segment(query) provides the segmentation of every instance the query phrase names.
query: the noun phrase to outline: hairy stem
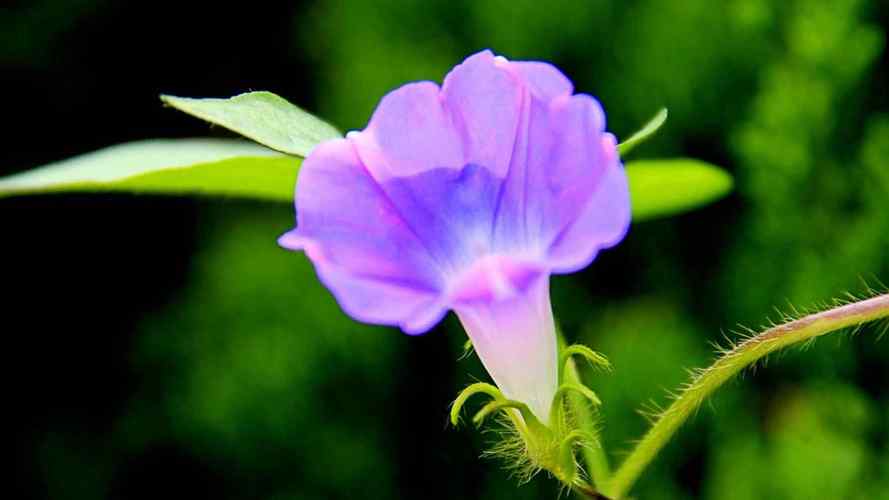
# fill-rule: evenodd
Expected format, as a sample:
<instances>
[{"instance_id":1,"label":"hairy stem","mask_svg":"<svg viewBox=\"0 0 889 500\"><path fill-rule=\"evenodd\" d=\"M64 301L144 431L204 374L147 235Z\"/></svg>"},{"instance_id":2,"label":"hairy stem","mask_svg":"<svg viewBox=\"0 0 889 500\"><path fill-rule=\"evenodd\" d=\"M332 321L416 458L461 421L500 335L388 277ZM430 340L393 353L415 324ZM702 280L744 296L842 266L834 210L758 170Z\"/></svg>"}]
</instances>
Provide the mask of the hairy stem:
<instances>
[{"instance_id":1,"label":"hairy stem","mask_svg":"<svg viewBox=\"0 0 889 500\"><path fill-rule=\"evenodd\" d=\"M582 447L581 452L591 481L594 486L601 489L609 480L611 472L607 456L601 442L598 426L598 409L591 407L588 400L579 394L568 394L568 401L579 427L596 438L598 445ZM564 381L569 382L582 383L574 358L569 358L562 367L564 371L563 376ZM563 334L557 329L560 351L565 349L566 343Z\"/></svg>"},{"instance_id":2,"label":"hairy stem","mask_svg":"<svg viewBox=\"0 0 889 500\"><path fill-rule=\"evenodd\" d=\"M661 414L643 438L617 470L609 483L600 487L607 497L616 499L623 498L643 471L683 423L700 405L705 399L724 383L745 368L767 355L780 349L842 329L889 317L889 293L806 316L769 329L742 342L726 353L707 369L699 373L684 389L671 405Z\"/></svg>"},{"instance_id":3,"label":"hairy stem","mask_svg":"<svg viewBox=\"0 0 889 500\"><path fill-rule=\"evenodd\" d=\"M609 481L609 477L611 473L607 457L599 435L597 409L590 406L589 401L581 395L572 393L568 395L568 400L580 428L590 433L597 438L598 445L582 447L581 452L588 469L588 473L593 484L600 488ZM580 377L574 360L569 360L566 364L565 380L576 382L580 382Z\"/></svg>"}]
</instances>

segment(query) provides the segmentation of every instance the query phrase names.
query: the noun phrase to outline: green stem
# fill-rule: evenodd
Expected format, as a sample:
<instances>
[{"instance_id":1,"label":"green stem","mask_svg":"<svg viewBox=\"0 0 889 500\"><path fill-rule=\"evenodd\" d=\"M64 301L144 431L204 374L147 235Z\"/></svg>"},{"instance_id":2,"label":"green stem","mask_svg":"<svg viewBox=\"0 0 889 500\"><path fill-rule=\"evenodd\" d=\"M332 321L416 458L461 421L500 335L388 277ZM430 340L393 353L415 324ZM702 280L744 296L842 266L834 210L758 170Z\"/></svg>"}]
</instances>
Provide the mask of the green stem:
<instances>
[{"instance_id":1,"label":"green stem","mask_svg":"<svg viewBox=\"0 0 889 500\"><path fill-rule=\"evenodd\" d=\"M619 499L624 497L645 468L649 464L682 424L700 405L705 399L724 383L745 368L767 355L780 349L842 329L889 317L889 293L807 316L769 329L744 341L722 356L709 368L699 373L684 389L675 401L661 415L615 473L610 482L600 489L610 498Z\"/></svg>"},{"instance_id":2,"label":"green stem","mask_svg":"<svg viewBox=\"0 0 889 500\"><path fill-rule=\"evenodd\" d=\"M582 447L581 452L587 467L593 486L602 490L609 480L611 473L607 455L601 443L598 426L599 421L598 410L590 407L589 401L581 395L575 394L568 394L568 401L579 427L596 438L599 445ZM563 380L569 382L582 383L574 358L568 358L563 367ZM565 349L566 343L560 330L557 330L560 351Z\"/></svg>"},{"instance_id":3,"label":"green stem","mask_svg":"<svg viewBox=\"0 0 889 500\"><path fill-rule=\"evenodd\" d=\"M607 497L602 496L595 488L589 485L583 484L572 484L571 489L583 498L598 500L608 500Z\"/></svg>"}]
</instances>

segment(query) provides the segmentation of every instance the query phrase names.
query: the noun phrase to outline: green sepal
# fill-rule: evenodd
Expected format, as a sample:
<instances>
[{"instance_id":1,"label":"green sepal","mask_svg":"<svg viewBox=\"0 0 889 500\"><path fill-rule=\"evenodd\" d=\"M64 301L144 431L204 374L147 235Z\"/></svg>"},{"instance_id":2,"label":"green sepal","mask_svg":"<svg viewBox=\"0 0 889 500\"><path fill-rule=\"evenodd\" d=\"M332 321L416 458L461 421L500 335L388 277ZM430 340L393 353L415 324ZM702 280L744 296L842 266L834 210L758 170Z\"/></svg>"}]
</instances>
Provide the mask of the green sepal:
<instances>
[{"instance_id":1,"label":"green sepal","mask_svg":"<svg viewBox=\"0 0 889 500\"><path fill-rule=\"evenodd\" d=\"M506 399L498 388L491 384L483 382L478 382L470 385L461 391L451 407L450 414L450 420L452 425L457 426L459 423L459 418L460 412L469 398L477 394L487 394L495 401L505 401Z\"/></svg>"},{"instance_id":2,"label":"green sepal","mask_svg":"<svg viewBox=\"0 0 889 500\"><path fill-rule=\"evenodd\" d=\"M574 450L575 445L579 443L582 445L593 444L598 446L595 437L589 433L582 430L577 429L568 433L561 441L559 455L560 467L563 474L562 480L569 484L573 483L577 476L578 465L575 459Z\"/></svg>"},{"instance_id":3,"label":"green sepal","mask_svg":"<svg viewBox=\"0 0 889 500\"><path fill-rule=\"evenodd\" d=\"M602 402L593 390L579 383L568 382L561 385L557 390L554 396L551 408L550 423L559 422L559 417L562 410L563 400L569 392L575 392L581 395L589 401L594 406L601 406Z\"/></svg>"},{"instance_id":4,"label":"green sepal","mask_svg":"<svg viewBox=\"0 0 889 500\"><path fill-rule=\"evenodd\" d=\"M534 436L538 438L546 436L549 432L545 425L537 418L526 404L515 400L494 400L485 405L473 418L473 422L476 426L480 426L488 416L498 411L510 409L518 410L528 429Z\"/></svg>"},{"instance_id":5,"label":"green sepal","mask_svg":"<svg viewBox=\"0 0 889 500\"><path fill-rule=\"evenodd\" d=\"M560 367L563 371L571 356L580 356L589 362L591 366L607 372L612 370L610 362L605 356L593 350L586 346L579 344L574 344L564 349L560 354Z\"/></svg>"},{"instance_id":6,"label":"green sepal","mask_svg":"<svg viewBox=\"0 0 889 500\"><path fill-rule=\"evenodd\" d=\"M472 421L476 427L481 427L493 415L501 411L506 418L499 421L509 430L498 434L504 439L488 453L506 459L522 482L529 479L538 471L545 470L565 485L577 492L597 498L596 484L587 480L582 472L585 468L575 454L580 449L587 460L590 454L603 453L597 434L595 424L589 422L585 412L594 412L602 403L596 392L582 383L574 373L573 357L582 357L599 370L610 371L611 366L606 357L585 346L574 345L560 349L558 363L560 384L554 394L549 414L545 424L524 402L507 399L497 387L483 382L470 385L459 394L451 410L451 422L456 425L459 421L459 414L463 406L470 397L479 393L488 395L491 399L474 414ZM590 467L606 482L609 475L594 463Z\"/></svg>"}]
</instances>

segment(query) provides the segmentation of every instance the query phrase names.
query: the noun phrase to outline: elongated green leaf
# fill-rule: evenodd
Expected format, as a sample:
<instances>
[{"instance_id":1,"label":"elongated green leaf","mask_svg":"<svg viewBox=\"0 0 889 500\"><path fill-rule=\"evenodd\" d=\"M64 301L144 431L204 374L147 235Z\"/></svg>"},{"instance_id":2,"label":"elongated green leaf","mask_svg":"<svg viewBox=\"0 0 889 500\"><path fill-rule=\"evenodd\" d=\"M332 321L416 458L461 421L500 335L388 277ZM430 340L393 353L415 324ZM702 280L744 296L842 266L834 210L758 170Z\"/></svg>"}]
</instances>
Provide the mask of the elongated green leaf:
<instances>
[{"instance_id":1,"label":"elongated green leaf","mask_svg":"<svg viewBox=\"0 0 889 500\"><path fill-rule=\"evenodd\" d=\"M146 140L114 146L0 179L0 197L27 194L63 192L90 192L117 191L183 195L233 196L280 201L292 200L296 176L301 159L290 157L246 141L211 139L176 139L172 140Z\"/></svg>"},{"instance_id":2,"label":"elongated green leaf","mask_svg":"<svg viewBox=\"0 0 889 500\"><path fill-rule=\"evenodd\" d=\"M626 170L629 180L634 221L638 221L678 214L712 202L728 194L732 189L733 181L730 175L722 169L701 161L690 159L660 159L635 161L626 163Z\"/></svg>"},{"instance_id":3,"label":"elongated green leaf","mask_svg":"<svg viewBox=\"0 0 889 500\"><path fill-rule=\"evenodd\" d=\"M148 140L114 146L0 179L0 197L37 193L118 191L141 193L237 197L291 203L300 159L282 154L245 141L212 139L178 139L174 140ZM626 166L629 181L635 221L678 214L718 199L731 191L732 178L723 170L700 161L687 159L630 161Z\"/></svg>"},{"instance_id":4,"label":"elongated green leaf","mask_svg":"<svg viewBox=\"0 0 889 500\"><path fill-rule=\"evenodd\" d=\"M341 137L341 133L332 126L273 93L264 91L241 94L228 99L210 98L190 98L162 95L161 100L167 105L204 120L231 130L275 150L305 158L317 144L329 139Z\"/></svg>"},{"instance_id":5,"label":"elongated green leaf","mask_svg":"<svg viewBox=\"0 0 889 500\"><path fill-rule=\"evenodd\" d=\"M668 109L662 108L655 116L638 131L632 135L627 139L618 145L618 151L621 156L627 155L630 151L653 135L661 128L668 118Z\"/></svg>"}]
</instances>

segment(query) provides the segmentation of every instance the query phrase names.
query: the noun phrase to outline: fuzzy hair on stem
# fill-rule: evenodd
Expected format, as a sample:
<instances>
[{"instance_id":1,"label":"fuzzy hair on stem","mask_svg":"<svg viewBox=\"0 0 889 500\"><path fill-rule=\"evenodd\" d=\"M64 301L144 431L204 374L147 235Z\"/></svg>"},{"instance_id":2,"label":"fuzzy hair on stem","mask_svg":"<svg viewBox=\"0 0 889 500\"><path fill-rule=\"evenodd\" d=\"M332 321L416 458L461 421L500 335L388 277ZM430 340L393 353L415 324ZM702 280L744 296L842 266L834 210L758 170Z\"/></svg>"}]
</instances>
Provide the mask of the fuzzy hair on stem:
<instances>
[{"instance_id":1,"label":"fuzzy hair on stem","mask_svg":"<svg viewBox=\"0 0 889 500\"><path fill-rule=\"evenodd\" d=\"M669 407L657 415L650 429L618 468L606 485L598 485L608 498L617 499L624 498L640 475L679 428L699 407L705 399L732 377L771 353L796 344L804 344L824 335L849 328L856 330L866 323L889 319L889 292L864 299L859 299L795 319L787 318L787 322L772 326L758 334L747 338L733 347L722 352L718 360L708 368L696 372L689 383L680 390Z\"/></svg>"}]
</instances>

